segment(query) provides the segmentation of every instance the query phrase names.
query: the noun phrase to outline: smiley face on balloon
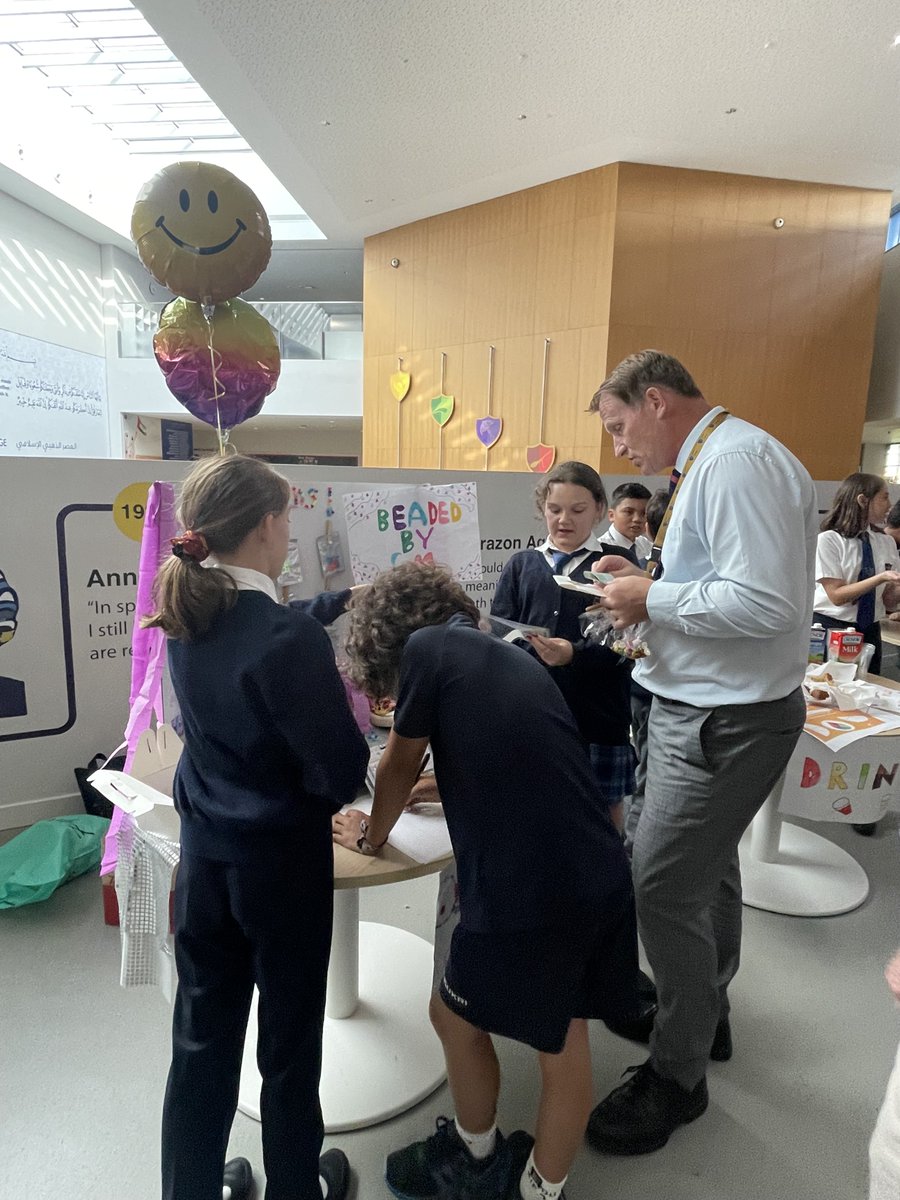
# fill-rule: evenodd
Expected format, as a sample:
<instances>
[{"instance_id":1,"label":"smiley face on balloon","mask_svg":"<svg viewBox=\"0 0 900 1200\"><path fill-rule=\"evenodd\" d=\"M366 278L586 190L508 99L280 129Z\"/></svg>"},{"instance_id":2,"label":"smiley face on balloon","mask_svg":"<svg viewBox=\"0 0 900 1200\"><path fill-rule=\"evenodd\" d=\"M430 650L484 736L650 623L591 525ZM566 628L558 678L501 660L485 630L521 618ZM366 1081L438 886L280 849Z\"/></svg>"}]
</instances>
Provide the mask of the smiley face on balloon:
<instances>
[{"instance_id":1,"label":"smiley face on balloon","mask_svg":"<svg viewBox=\"0 0 900 1200\"><path fill-rule=\"evenodd\" d=\"M132 213L131 232L141 259L154 278L177 295L209 305L235 297L257 282L271 256L272 238L269 222L261 203L250 188L230 172L212 163L181 162L165 167L142 187Z\"/></svg>"}]
</instances>

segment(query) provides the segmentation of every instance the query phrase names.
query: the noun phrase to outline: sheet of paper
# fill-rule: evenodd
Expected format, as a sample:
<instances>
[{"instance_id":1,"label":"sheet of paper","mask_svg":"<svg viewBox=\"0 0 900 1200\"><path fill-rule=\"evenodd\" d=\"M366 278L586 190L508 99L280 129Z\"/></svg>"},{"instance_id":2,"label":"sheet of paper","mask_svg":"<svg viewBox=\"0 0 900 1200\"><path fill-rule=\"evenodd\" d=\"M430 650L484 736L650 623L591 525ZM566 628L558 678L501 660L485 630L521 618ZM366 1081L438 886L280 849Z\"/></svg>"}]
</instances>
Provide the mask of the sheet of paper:
<instances>
[{"instance_id":1,"label":"sheet of paper","mask_svg":"<svg viewBox=\"0 0 900 1200\"><path fill-rule=\"evenodd\" d=\"M544 637L550 637L550 628L517 622L489 614L486 619L490 622L492 632L506 641L527 640L525 635L529 633Z\"/></svg>"},{"instance_id":2,"label":"sheet of paper","mask_svg":"<svg viewBox=\"0 0 900 1200\"><path fill-rule=\"evenodd\" d=\"M146 783L120 771L101 769L90 775L89 780L101 794L119 808L133 816L138 817L149 812L157 805L173 807L173 799Z\"/></svg>"},{"instance_id":3,"label":"sheet of paper","mask_svg":"<svg viewBox=\"0 0 900 1200\"><path fill-rule=\"evenodd\" d=\"M593 584L583 583L573 580L566 576L558 575L552 576L559 587L564 589L584 593L593 597L599 602L600 596L597 586Z\"/></svg>"},{"instance_id":4,"label":"sheet of paper","mask_svg":"<svg viewBox=\"0 0 900 1200\"><path fill-rule=\"evenodd\" d=\"M414 811L404 812L399 818L388 839L389 844L418 863L427 863L452 854L452 847L441 804L418 805ZM359 799L347 807L356 809L371 814L372 798L367 797Z\"/></svg>"}]
</instances>

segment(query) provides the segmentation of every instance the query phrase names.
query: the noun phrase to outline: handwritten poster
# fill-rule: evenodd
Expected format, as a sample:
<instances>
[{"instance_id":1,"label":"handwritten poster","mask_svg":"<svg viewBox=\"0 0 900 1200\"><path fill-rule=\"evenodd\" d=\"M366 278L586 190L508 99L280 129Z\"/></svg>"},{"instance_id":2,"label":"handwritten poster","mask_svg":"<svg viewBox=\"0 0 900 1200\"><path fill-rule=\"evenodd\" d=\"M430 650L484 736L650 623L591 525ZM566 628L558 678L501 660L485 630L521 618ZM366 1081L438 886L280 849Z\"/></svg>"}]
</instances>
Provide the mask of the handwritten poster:
<instances>
[{"instance_id":1,"label":"handwritten poster","mask_svg":"<svg viewBox=\"0 0 900 1200\"><path fill-rule=\"evenodd\" d=\"M781 813L819 821L862 823L878 821L890 810L896 811L900 805L900 739L896 736L866 736L851 744L846 744L835 753L833 743L826 747L804 732L788 764L778 808Z\"/></svg>"},{"instance_id":2,"label":"handwritten poster","mask_svg":"<svg viewBox=\"0 0 900 1200\"><path fill-rule=\"evenodd\" d=\"M36 456L109 457L105 360L101 357L14 333L0 330L0 456Z\"/></svg>"},{"instance_id":3,"label":"handwritten poster","mask_svg":"<svg viewBox=\"0 0 900 1200\"><path fill-rule=\"evenodd\" d=\"M380 572L406 561L421 561L446 566L459 581L480 580L482 574L476 486L471 482L432 487L424 486L389 487L346 493L343 498L353 577L356 583L370 583Z\"/></svg>"}]
</instances>

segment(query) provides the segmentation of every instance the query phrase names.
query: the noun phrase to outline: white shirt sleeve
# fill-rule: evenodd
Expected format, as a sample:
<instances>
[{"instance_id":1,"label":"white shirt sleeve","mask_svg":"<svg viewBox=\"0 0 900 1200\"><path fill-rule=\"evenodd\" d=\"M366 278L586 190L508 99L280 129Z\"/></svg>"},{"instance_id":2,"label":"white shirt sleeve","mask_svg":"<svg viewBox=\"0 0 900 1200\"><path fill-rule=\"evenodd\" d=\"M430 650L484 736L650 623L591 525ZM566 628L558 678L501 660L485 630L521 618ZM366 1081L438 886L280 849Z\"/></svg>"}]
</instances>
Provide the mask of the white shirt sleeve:
<instances>
[{"instance_id":1,"label":"white shirt sleeve","mask_svg":"<svg viewBox=\"0 0 900 1200\"><path fill-rule=\"evenodd\" d=\"M737 449L697 464L691 506L685 513L679 538L686 567L694 559L706 577L678 583L668 573L652 585L646 599L651 621L691 635L712 638L766 638L798 628L812 611L806 552L808 532L799 482L786 474L784 465L767 456ZM665 545L661 557L666 568Z\"/></svg>"},{"instance_id":2,"label":"white shirt sleeve","mask_svg":"<svg viewBox=\"0 0 900 1200\"><path fill-rule=\"evenodd\" d=\"M855 582L861 566L861 549L858 541L854 539L856 545L850 546L850 540L834 530L826 530L819 533L817 540L815 577L817 582L825 578L841 580L845 584ZM855 557L859 559L853 571L853 549L858 551ZM847 573L852 572L852 579Z\"/></svg>"}]
</instances>

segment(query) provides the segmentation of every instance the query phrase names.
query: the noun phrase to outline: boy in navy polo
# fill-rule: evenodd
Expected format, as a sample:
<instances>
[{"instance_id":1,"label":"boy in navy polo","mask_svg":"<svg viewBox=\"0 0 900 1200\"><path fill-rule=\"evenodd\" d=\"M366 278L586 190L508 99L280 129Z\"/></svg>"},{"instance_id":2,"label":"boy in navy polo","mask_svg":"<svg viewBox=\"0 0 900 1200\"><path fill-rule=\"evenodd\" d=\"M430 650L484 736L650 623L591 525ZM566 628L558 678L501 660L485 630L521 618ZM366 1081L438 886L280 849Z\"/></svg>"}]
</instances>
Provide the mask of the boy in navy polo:
<instances>
[{"instance_id":1,"label":"boy in navy polo","mask_svg":"<svg viewBox=\"0 0 900 1200\"><path fill-rule=\"evenodd\" d=\"M622 844L598 796L589 758L565 700L549 675L533 658L480 630L478 608L445 571L423 564L406 564L382 575L353 602L347 650L355 678L369 694L397 697L393 729L379 766L371 819L354 810L334 817L335 841L365 853L377 853L405 806L428 744L458 866L460 915L440 989L431 1000L431 1018L444 1049L457 1120L439 1119L435 1135L388 1156L385 1180L401 1200L464 1195L475 1200L499 1200L515 1192L526 1199L556 1200L582 1138L593 1095L586 1018L617 1016L631 1003L637 971L635 922L628 866ZM520 1131L505 1141L495 1128L500 1073L490 1034L512 1037L537 1049L543 1081L535 1141Z\"/></svg>"}]
</instances>

